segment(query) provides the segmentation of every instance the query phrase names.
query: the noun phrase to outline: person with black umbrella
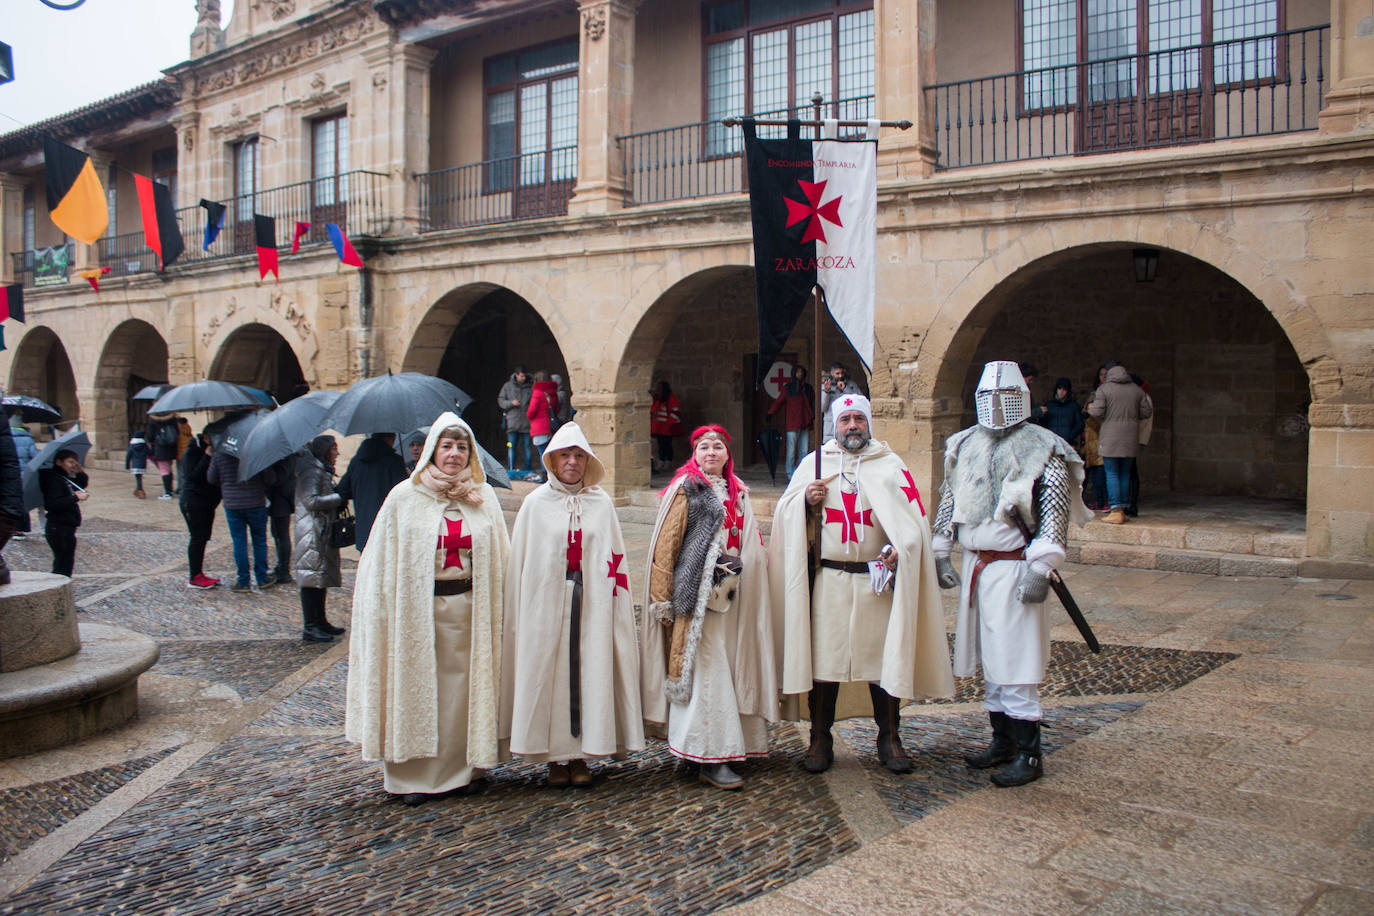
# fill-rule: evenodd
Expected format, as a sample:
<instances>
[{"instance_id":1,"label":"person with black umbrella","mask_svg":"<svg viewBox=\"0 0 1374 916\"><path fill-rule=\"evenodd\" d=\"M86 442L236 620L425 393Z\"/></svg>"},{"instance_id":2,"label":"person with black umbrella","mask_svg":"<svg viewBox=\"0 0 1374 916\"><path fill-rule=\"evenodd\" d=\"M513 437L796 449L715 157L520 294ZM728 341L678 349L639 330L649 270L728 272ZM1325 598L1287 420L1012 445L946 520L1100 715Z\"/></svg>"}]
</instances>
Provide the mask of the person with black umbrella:
<instances>
[{"instance_id":1,"label":"person with black umbrella","mask_svg":"<svg viewBox=\"0 0 1374 916\"><path fill-rule=\"evenodd\" d=\"M27 521L28 514L24 506L21 468L8 424L4 424L4 429L0 431L0 552L7 544L21 519ZM0 585L8 585L10 581L10 571L2 556L0 556Z\"/></svg>"},{"instance_id":2,"label":"person with black umbrella","mask_svg":"<svg viewBox=\"0 0 1374 916\"><path fill-rule=\"evenodd\" d=\"M179 505L187 526L189 537L187 552L189 572L188 588L209 589L219 585L221 580L204 575L203 569L204 553L212 534L216 509L221 500L220 487L209 482L207 478L215 449L208 436L194 437L184 450L181 462L181 488Z\"/></svg>"},{"instance_id":3,"label":"person with black umbrella","mask_svg":"<svg viewBox=\"0 0 1374 916\"><path fill-rule=\"evenodd\" d=\"M292 520L295 510L295 493L296 485L295 460L288 456L271 465L270 472L274 482L267 489L270 532L275 547L276 561L272 576L278 584L292 584L291 572L292 542Z\"/></svg>"},{"instance_id":4,"label":"person with black umbrella","mask_svg":"<svg viewBox=\"0 0 1374 916\"><path fill-rule=\"evenodd\" d=\"M275 480L270 469L241 482L238 471L239 459L222 448L215 450L207 475L208 482L219 487L232 540L237 577L231 591L251 591L250 571L255 574L259 588L272 587L276 581L267 571L267 487ZM251 535L253 558L251 571L249 566L248 544Z\"/></svg>"},{"instance_id":5,"label":"person with black umbrella","mask_svg":"<svg viewBox=\"0 0 1374 916\"><path fill-rule=\"evenodd\" d=\"M38 470L39 483L46 515L45 537L53 553L52 573L72 577L77 542L76 531L82 520L79 504L88 498L87 488L89 481L75 452L66 448L56 451L52 467L45 467Z\"/></svg>"},{"instance_id":6,"label":"person with black umbrella","mask_svg":"<svg viewBox=\"0 0 1374 916\"><path fill-rule=\"evenodd\" d=\"M339 549L331 539L334 518L347 500L334 490L333 477L339 448L331 435L321 435L312 440L306 450L295 457L295 491L294 548L296 580L299 584L303 621L302 639L309 642L330 642L345 629L328 623L325 610L327 588L341 586Z\"/></svg>"},{"instance_id":7,"label":"person with black umbrella","mask_svg":"<svg viewBox=\"0 0 1374 916\"><path fill-rule=\"evenodd\" d=\"M356 546L360 553L365 547L374 520L384 500L393 487L408 477L402 457L394 450L395 435L391 433L375 433L362 443L339 482L338 491L346 501L353 501L356 521Z\"/></svg>"}]
</instances>

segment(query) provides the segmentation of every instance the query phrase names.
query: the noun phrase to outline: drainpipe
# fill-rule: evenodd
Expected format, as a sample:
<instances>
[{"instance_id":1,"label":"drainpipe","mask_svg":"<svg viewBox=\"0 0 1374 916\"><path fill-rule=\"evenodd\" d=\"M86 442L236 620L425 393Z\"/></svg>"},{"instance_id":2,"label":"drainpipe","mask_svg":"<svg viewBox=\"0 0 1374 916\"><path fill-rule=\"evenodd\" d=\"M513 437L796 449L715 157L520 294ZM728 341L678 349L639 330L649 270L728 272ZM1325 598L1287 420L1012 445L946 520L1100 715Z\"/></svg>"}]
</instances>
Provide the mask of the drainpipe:
<instances>
[{"instance_id":1,"label":"drainpipe","mask_svg":"<svg viewBox=\"0 0 1374 916\"><path fill-rule=\"evenodd\" d=\"M373 273L364 266L359 271L360 284L359 297L359 319L362 341L360 352L360 369L362 378L371 377L372 322L373 324Z\"/></svg>"}]
</instances>

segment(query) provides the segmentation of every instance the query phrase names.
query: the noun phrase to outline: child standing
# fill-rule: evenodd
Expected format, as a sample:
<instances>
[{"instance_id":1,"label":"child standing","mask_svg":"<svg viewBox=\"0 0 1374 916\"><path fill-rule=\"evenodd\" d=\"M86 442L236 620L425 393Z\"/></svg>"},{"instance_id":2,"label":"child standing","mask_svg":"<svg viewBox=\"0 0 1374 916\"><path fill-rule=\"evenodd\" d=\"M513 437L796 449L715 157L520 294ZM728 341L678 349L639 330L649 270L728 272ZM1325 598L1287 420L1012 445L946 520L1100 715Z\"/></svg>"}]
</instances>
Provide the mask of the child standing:
<instances>
[{"instance_id":1,"label":"child standing","mask_svg":"<svg viewBox=\"0 0 1374 916\"><path fill-rule=\"evenodd\" d=\"M62 448L55 455L53 467L39 469L39 480L46 516L45 536L54 555L52 573L71 577L77 540L75 531L81 524L80 502L87 499L88 478L81 466L75 452Z\"/></svg>"},{"instance_id":2,"label":"child standing","mask_svg":"<svg viewBox=\"0 0 1374 916\"><path fill-rule=\"evenodd\" d=\"M135 485L134 496L143 500L146 496L143 486L143 477L145 473L150 450L148 444L141 434L136 433L131 439L126 454L126 469L131 471L134 477Z\"/></svg>"}]
</instances>

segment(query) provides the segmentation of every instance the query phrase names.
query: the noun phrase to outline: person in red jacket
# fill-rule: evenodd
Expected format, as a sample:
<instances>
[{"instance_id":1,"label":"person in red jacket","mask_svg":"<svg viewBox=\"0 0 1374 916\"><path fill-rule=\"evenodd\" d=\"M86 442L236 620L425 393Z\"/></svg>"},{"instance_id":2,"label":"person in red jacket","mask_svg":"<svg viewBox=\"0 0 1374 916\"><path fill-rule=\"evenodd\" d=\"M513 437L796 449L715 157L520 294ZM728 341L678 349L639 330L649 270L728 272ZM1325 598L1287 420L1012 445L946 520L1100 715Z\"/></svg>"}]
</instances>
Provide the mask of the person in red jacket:
<instances>
[{"instance_id":1,"label":"person in red jacket","mask_svg":"<svg viewBox=\"0 0 1374 916\"><path fill-rule=\"evenodd\" d=\"M767 414L770 418L780 410L784 410L784 427L786 431L786 473L790 479L800 457L809 453L809 435L814 416L814 390L807 380L807 370L801 366L794 366L791 380L782 388Z\"/></svg>"},{"instance_id":2,"label":"person in red jacket","mask_svg":"<svg viewBox=\"0 0 1374 916\"><path fill-rule=\"evenodd\" d=\"M653 399L650 416L651 424L650 432L656 443L656 457L653 457L653 471L665 471L673 469L674 465L672 438L681 434L681 407L668 382L664 380L659 383L658 390L650 392Z\"/></svg>"},{"instance_id":3,"label":"person in red jacket","mask_svg":"<svg viewBox=\"0 0 1374 916\"><path fill-rule=\"evenodd\" d=\"M530 436L541 461L546 445L551 438L558 409L557 383L550 380L547 373L543 370L535 371L531 397L526 409L526 414L530 422Z\"/></svg>"}]
</instances>

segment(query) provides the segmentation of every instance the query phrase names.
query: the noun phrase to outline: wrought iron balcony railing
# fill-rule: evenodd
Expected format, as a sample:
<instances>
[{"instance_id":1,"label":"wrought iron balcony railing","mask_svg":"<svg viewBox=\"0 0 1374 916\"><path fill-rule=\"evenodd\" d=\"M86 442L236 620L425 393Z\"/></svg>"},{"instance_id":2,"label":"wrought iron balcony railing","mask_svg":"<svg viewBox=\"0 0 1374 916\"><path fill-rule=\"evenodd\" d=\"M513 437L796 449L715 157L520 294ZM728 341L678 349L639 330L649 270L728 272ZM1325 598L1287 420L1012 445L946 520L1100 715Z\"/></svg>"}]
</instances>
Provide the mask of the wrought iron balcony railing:
<instances>
[{"instance_id":1,"label":"wrought iron balcony railing","mask_svg":"<svg viewBox=\"0 0 1374 916\"><path fill-rule=\"evenodd\" d=\"M940 169L1027 159L1152 148L1315 129L1327 87L1330 47L1328 24L1261 35L932 85L925 88L925 101L934 118Z\"/></svg>"},{"instance_id":2,"label":"wrought iron balcony railing","mask_svg":"<svg viewBox=\"0 0 1374 916\"><path fill-rule=\"evenodd\" d=\"M422 232L564 215L577 178L577 147L570 146L514 156L500 158L417 174Z\"/></svg>"},{"instance_id":3,"label":"wrought iron balcony railing","mask_svg":"<svg viewBox=\"0 0 1374 916\"><path fill-rule=\"evenodd\" d=\"M15 282L21 283L25 287L35 287L36 280L45 276L50 278L49 282L61 283L68 282L70 278L75 276L74 268L75 243L69 241L65 245L54 246L51 248L35 249L10 253ZM60 279L68 276L68 281Z\"/></svg>"},{"instance_id":4,"label":"wrought iron balcony railing","mask_svg":"<svg viewBox=\"0 0 1374 916\"><path fill-rule=\"evenodd\" d=\"M617 138L623 158L624 173L627 185L625 203L629 206L738 193L747 189L743 152L743 133L739 127L728 128L715 121L705 121L625 135ZM824 103L822 116L847 120L872 118L873 96L864 96ZM774 119L792 117L815 118L814 106L809 105L758 114L759 118ZM785 136L785 127L759 127L759 136Z\"/></svg>"}]
</instances>

